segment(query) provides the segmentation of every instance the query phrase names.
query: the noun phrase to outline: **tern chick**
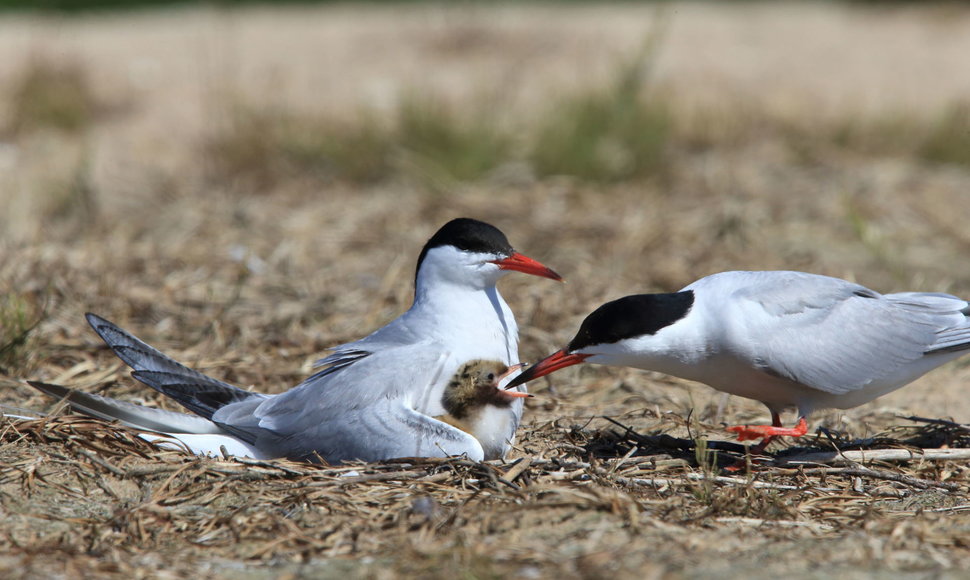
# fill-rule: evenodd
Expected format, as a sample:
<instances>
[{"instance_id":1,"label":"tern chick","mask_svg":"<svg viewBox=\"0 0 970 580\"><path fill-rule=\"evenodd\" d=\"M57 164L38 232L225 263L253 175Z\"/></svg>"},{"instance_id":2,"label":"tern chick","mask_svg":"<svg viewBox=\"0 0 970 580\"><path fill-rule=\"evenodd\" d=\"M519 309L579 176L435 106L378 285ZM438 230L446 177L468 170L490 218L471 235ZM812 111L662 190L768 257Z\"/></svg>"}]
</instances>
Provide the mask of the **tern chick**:
<instances>
[{"instance_id":1,"label":"tern chick","mask_svg":"<svg viewBox=\"0 0 970 580\"><path fill-rule=\"evenodd\" d=\"M521 363L509 366L500 361L488 360L475 360L462 365L445 387L442 404L447 413L434 418L458 428L482 441L493 437L488 414L508 408L518 399L531 396L526 393L515 390L506 390L499 387L502 382L525 365Z\"/></svg>"}]
</instances>

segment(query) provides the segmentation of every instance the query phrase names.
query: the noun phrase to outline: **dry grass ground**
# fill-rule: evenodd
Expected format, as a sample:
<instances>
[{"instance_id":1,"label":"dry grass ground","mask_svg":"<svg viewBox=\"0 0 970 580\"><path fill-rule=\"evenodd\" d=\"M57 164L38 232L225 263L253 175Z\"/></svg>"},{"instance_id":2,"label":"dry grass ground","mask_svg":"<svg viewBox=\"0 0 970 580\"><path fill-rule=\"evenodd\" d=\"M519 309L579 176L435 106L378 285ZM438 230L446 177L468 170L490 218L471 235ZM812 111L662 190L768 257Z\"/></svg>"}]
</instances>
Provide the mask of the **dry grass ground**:
<instances>
[{"instance_id":1,"label":"dry grass ground","mask_svg":"<svg viewBox=\"0 0 970 580\"><path fill-rule=\"evenodd\" d=\"M363 335L408 307L413 264L426 237L449 218L465 214L497 224L519 250L561 271L568 285L510 275L501 288L520 320L522 356L529 361L563 345L593 306L627 293L676 289L701 276L726 269L797 269L850 278L879 290L940 290L970 296L969 169L961 161L963 108L970 99L970 12L957 6L861 9L828 4L686 4L659 12L651 6L329 8L227 12L204 10L60 20L5 16L0 25L0 404L47 410L51 405L21 382L31 377L150 404L169 405L133 382L82 321L85 310L104 315L191 366L225 380L270 393L300 382L326 347ZM873 577L961 577L970 566L970 470L965 459L868 463L862 466L776 467L726 479L710 468L712 455L680 444L729 439L722 424L766 419L760 404L732 398L719 412L720 397L705 387L646 372L590 367L566 371L535 385L516 450L506 462L422 461L329 468L202 459L153 448L122 430L70 416L0 425L0 570L4 577L453 577ZM604 179L538 175L529 155L530 123L548 116L558 97L605 86L648 38L654 42L644 98L665 105L660 161L632 177L620 169ZM959 361L867 406L813 417L840 442L882 435L928 447L962 446L964 430L907 422L908 415L970 421L967 363ZM472 124L424 132L453 149L483 133L482 116L501 129L502 147L474 154L500 160L480 170L386 129L407 98L434 99L450 112L477 111ZM360 145L348 155L275 131L299 125L347 129ZM47 72L71 98L35 107ZM304 166L294 147L332 160L327 167ZM366 154L387 166L346 169ZM642 435L627 434L604 415Z\"/></svg>"}]
</instances>

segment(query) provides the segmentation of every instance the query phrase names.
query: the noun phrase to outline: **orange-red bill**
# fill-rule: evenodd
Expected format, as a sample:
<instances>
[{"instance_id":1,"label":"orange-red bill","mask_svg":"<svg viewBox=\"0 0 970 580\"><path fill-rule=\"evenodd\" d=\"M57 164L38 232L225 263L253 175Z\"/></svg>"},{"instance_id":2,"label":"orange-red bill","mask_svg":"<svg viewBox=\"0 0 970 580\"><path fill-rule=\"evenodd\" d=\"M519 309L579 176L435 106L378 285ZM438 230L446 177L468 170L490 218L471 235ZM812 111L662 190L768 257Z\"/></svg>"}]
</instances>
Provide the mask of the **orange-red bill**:
<instances>
[{"instance_id":1,"label":"orange-red bill","mask_svg":"<svg viewBox=\"0 0 970 580\"><path fill-rule=\"evenodd\" d=\"M521 362L516 364L509 366L506 371L501 374L497 377L497 382L500 382L512 374L516 371L523 368L523 367L527 366L527 363Z\"/></svg>"},{"instance_id":2,"label":"orange-red bill","mask_svg":"<svg viewBox=\"0 0 970 580\"><path fill-rule=\"evenodd\" d=\"M528 274L549 278L558 281L563 281L562 277L556 272L535 260L515 251L511 256L502 259L490 261L504 270L512 270L522 272Z\"/></svg>"},{"instance_id":3,"label":"orange-red bill","mask_svg":"<svg viewBox=\"0 0 970 580\"><path fill-rule=\"evenodd\" d=\"M532 380L538 378L567 367L582 363L591 355L578 353L570 353L563 349L548 356L539 362L532 366L512 380L505 388L508 389L513 388Z\"/></svg>"}]
</instances>

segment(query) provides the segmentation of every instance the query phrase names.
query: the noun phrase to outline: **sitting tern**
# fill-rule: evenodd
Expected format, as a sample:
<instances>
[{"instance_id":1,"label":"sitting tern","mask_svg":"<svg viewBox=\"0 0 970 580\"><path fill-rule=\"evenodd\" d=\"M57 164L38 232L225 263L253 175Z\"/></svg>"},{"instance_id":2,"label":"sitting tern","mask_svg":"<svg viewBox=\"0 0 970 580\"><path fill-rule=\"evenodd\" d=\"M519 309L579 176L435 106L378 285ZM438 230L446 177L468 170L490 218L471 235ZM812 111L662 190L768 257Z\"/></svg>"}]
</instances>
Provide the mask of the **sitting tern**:
<instances>
[{"instance_id":1,"label":"sitting tern","mask_svg":"<svg viewBox=\"0 0 970 580\"><path fill-rule=\"evenodd\" d=\"M290 390L277 395L250 392L189 369L101 317L89 313L86 320L121 359L134 369L133 377L175 400L195 415L159 410L74 391L69 394L71 405L85 413L176 437L197 453L219 453L222 444L233 453L261 458L284 457L301 460L336 462L355 459L369 461L410 456L443 456L464 454L477 459L503 458L512 442L522 411L521 398L513 395L506 405L485 405L476 411L475 437L434 417L450 414L443 401L446 385L464 363L475 360L494 360L510 367L518 364L517 326L512 312L496 288L496 282L510 270L562 281L559 274L514 250L503 233L492 225L463 217L446 223L425 245L417 261L414 302L406 313L361 340L334 347L331 354L316 363L324 368ZM62 387L31 383L54 397L68 396Z\"/></svg>"},{"instance_id":2,"label":"sitting tern","mask_svg":"<svg viewBox=\"0 0 970 580\"><path fill-rule=\"evenodd\" d=\"M511 388L563 368L584 362L653 370L706 384L717 390L763 402L771 412L772 424L730 427L740 440L763 439L751 452L760 453L776 436L801 436L807 432L806 416L818 408L853 408L906 385L931 370L970 351L970 304L965 300L943 293L906 292L883 295L858 284L825 276L789 271L732 271L707 276L674 293L632 295L604 304L588 315L567 347L544 358L508 383ZM782 428L780 411L795 407L800 417L795 428Z\"/></svg>"},{"instance_id":3,"label":"sitting tern","mask_svg":"<svg viewBox=\"0 0 970 580\"><path fill-rule=\"evenodd\" d=\"M502 389L500 384L523 367L523 363L508 366L499 361L474 360L462 365L446 385L441 401L445 414L433 418L459 430L458 434L446 426L427 423L448 434L446 438L455 442L455 455L464 454L477 462L485 458L484 444L494 444L495 433L487 417L495 410L507 409L520 398L532 396L524 391ZM142 438L173 448L185 448L197 454L214 455L217 449L227 454L261 459L270 458L258 448L208 425L200 417L154 409L146 415L145 407L71 389L58 385L34 381L28 382L37 389L59 400L63 400L86 414L109 420L118 420L135 428L156 430L160 434L142 433ZM33 420L39 417L27 411L21 411L28 415L4 414L17 419ZM425 434L431 440L441 435ZM199 381L209 380L203 376Z\"/></svg>"}]
</instances>

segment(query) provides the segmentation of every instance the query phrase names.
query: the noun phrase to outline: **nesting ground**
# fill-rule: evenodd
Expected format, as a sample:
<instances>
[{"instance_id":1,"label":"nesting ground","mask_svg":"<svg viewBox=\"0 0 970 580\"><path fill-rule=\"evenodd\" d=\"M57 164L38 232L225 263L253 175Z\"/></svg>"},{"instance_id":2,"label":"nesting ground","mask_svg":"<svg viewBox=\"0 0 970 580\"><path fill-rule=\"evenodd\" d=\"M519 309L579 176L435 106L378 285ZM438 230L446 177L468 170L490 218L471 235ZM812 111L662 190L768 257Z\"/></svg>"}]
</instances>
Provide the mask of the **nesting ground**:
<instances>
[{"instance_id":1,"label":"nesting ground","mask_svg":"<svg viewBox=\"0 0 970 580\"><path fill-rule=\"evenodd\" d=\"M956 6L870 9L830 3L682 4L669 6L335 7L240 11L196 10L72 19L4 16L0 30L0 403L45 412L53 406L22 382L35 378L152 405L171 405L135 383L84 323L85 310L101 314L184 362L218 378L263 392L279 392L299 382L327 347L362 336L407 309L416 257L426 238L451 217L470 215L501 227L518 250L559 270L567 285L512 274L499 287L519 318L522 357L531 361L565 344L586 312L606 300L635 292L674 290L706 274L729 269L796 269L853 279L879 291L932 290L970 296L970 176L956 132L952 155L911 143L960 123L970 97L970 11ZM818 465L783 465L727 476L712 466L731 452L706 450L703 441L729 441L724 424L766 420L762 406L654 373L591 367L571 369L535 383L515 449L506 461L477 464L459 458L334 467L196 458L154 448L122 429L68 415L0 425L0 574L4 577L230 578L321 577L727 577L961 577L970 566L970 474L966 459L919 458L920 447L959 453L968 440L970 368L960 360L870 405L811 418L829 431L805 443L814 450L860 446L914 450L913 461L822 459ZM383 173L355 180L327 165L307 171L265 133L240 131L238 115L346 123L365 111L378 120L394 116L403 95L482 115L511 134L509 159L469 180L395 145ZM617 68L647 46L638 98L663 104L667 121L660 160L642 173L597 179L541 174L529 160L530 121L546 116L559 96L610 84ZM28 113L24 79L45 69L66 79L89 106ZM909 416L950 419L957 423L910 422Z\"/></svg>"}]
</instances>

